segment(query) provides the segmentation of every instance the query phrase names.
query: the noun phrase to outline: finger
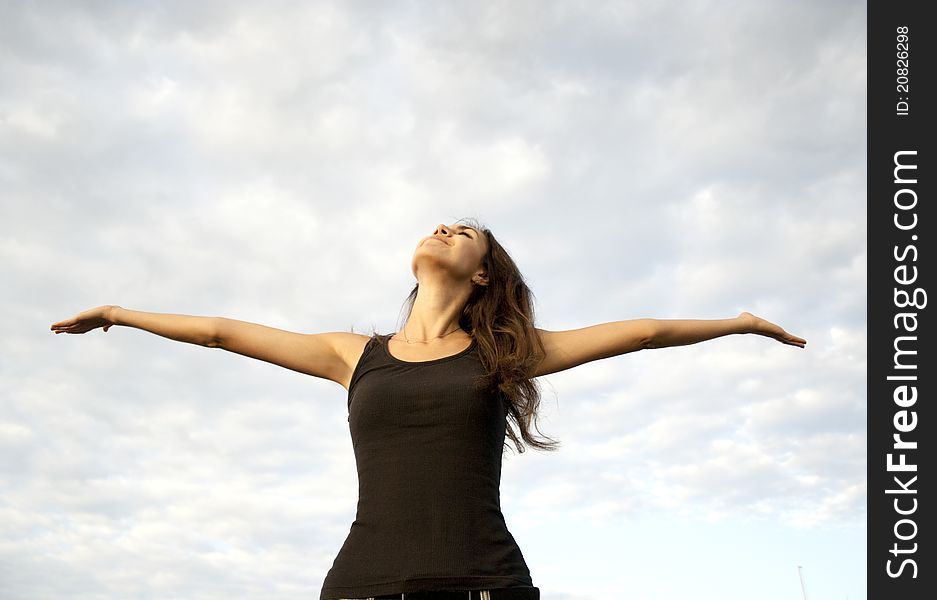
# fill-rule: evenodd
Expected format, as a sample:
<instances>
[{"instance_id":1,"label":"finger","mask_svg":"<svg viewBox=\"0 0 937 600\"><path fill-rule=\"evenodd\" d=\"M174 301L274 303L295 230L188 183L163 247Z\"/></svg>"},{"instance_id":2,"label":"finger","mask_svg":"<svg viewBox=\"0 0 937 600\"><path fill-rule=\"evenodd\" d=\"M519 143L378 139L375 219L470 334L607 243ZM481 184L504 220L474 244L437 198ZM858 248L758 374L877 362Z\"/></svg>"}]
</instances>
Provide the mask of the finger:
<instances>
[{"instance_id":1,"label":"finger","mask_svg":"<svg viewBox=\"0 0 937 600\"><path fill-rule=\"evenodd\" d=\"M806 342L801 339L786 333L782 333L784 334L774 336L776 340L784 344L789 345L793 345L801 347Z\"/></svg>"}]
</instances>

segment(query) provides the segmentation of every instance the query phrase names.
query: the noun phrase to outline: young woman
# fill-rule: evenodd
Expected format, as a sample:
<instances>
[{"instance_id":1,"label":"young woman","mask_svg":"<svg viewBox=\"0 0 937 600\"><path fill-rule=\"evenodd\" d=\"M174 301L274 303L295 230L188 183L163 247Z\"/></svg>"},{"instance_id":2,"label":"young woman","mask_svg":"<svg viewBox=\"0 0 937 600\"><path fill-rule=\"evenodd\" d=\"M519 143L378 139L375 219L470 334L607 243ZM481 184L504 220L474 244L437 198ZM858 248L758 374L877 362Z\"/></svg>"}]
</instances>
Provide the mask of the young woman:
<instances>
[{"instance_id":1,"label":"young woman","mask_svg":"<svg viewBox=\"0 0 937 600\"><path fill-rule=\"evenodd\" d=\"M555 450L557 442L532 435L540 396L535 378L589 362L644 349L691 344L731 334L753 332L802 349L807 341L745 311L734 318L710 320L661 320L646 318L605 323L568 331L546 331L535 327L531 294L514 262L488 229L469 221L450 226L442 224L417 244L411 266L417 282L407 300L408 312L403 328L390 335L344 333L299 334L233 319L139 312L112 305L94 308L50 326L55 333L80 333L119 325L139 328L171 339L226 350L336 382L348 390L349 423L359 478L357 517L323 584L319 600L378 598L487 600L540 598L521 551L506 526L500 507L501 457L508 436L522 453L522 441L533 448Z\"/></svg>"}]
</instances>

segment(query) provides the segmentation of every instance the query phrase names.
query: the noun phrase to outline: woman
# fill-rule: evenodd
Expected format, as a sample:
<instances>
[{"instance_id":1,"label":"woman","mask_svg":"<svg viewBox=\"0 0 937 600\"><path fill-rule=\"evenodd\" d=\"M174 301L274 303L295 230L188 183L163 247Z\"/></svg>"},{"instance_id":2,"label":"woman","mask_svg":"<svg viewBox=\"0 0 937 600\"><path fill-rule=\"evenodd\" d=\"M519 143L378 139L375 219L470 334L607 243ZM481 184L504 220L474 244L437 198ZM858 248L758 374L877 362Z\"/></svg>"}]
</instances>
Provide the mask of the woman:
<instances>
[{"instance_id":1,"label":"woman","mask_svg":"<svg viewBox=\"0 0 937 600\"><path fill-rule=\"evenodd\" d=\"M658 320L649 318L611 322L565 332L535 329L531 294L515 264L489 229L470 223L439 226L417 245L411 264L417 283L408 299L409 310L403 327L392 335L341 333L299 334L232 319L148 313L104 305L51 325L54 333L80 333L116 325L135 327L175 340L219 348L337 382L348 391L349 423L359 476L359 499L355 521L323 584L319 600L375 598L488 600L540 598L520 549L506 527L500 504L501 457L507 435L522 453L521 439L532 447L553 451L558 443L530 434L540 397L535 378L596 360L643 349L691 344L734 333L757 333L800 348L807 342L748 312L726 320Z\"/></svg>"}]
</instances>

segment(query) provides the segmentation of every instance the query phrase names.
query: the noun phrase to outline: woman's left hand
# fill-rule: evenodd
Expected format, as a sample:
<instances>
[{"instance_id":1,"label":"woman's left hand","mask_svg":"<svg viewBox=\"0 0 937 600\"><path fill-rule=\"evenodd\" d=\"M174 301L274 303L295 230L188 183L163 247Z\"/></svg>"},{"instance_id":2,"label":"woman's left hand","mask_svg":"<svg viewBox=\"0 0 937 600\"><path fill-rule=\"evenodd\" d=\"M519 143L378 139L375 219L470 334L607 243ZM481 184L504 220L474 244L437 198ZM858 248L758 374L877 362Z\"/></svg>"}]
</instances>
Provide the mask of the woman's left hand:
<instances>
[{"instance_id":1,"label":"woman's left hand","mask_svg":"<svg viewBox=\"0 0 937 600\"><path fill-rule=\"evenodd\" d=\"M803 348L806 344L806 340L787 332L779 326L748 312L742 312L737 318L743 321L746 325L746 332L773 338L782 343Z\"/></svg>"}]
</instances>

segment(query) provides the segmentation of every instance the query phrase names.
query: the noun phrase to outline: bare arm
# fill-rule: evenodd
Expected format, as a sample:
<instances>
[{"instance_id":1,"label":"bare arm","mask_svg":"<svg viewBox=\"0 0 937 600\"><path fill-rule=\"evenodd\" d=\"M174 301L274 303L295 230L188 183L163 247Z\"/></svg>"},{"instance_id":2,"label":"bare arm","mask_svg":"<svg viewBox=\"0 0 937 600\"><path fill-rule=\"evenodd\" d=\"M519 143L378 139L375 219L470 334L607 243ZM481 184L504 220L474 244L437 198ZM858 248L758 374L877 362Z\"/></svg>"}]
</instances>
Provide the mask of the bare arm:
<instances>
[{"instance_id":1,"label":"bare arm","mask_svg":"<svg viewBox=\"0 0 937 600\"><path fill-rule=\"evenodd\" d=\"M741 318L707 320L687 319L662 320L658 319L652 319L652 331L649 341L644 347L648 349L652 349L692 344L732 334L748 333L748 326Z\"/></svg>"},{"instance_id":2,"label":"bare arm","mask_svg":"<svg viewBox=\"0 0 937 600\"><path fill-rule=\"evenodd\" d=\"M314 334L302 334L223 317L207 317L135 311L109 305L91 309L52 325L51 329L56 333L80 334L100 327L106 331L114 325L135 327L170 339L225 350L274 364L299 372L335 381L347 388L355 366L368 339L365 335L341 332Z\"/></svg>"},{"instance_id":3,"label":"bare arm","mask_svg":"<svg viewBox=\"0 0 937 600\"><path fill-rule=\"evenodd\" d=\"M700 320L664 320L647 318L606 323L580 329L563 331L552 331L538 330L546 353L533 376L540 376L568 369L592 361L640 350L692 344L731 334L742 333L753 333L773 338L783 343L804 348L806 340L788 333L778 326L744 311L737 317L730 319Z\"/></svg>"},{"instance_id":4,"label":"bare arm","mask_svg":"<svg viewBox=\"0 0 937 600\"><path fill-rule=\"evenodd\" d=\"M118 306L112 306L106 316L114 325L137 328L172 340L209 347L213 338L216 325L216 317L210 317L148 312L131 310Z\"/></svg>"},{"instance_id":5,"label":"bare arm","mask_svg":"<svg viewBox=\"0 0 937 600\"><path fill-rule=\"evenodd\" d=\"M314 334L296 333L253 323L220 317L216 321L214 340L208 345L281 366L302 373L335 381L347 389L355 366L369 337L364 335L344 332L334 332Z\"/></svg>"}]
</instances>

